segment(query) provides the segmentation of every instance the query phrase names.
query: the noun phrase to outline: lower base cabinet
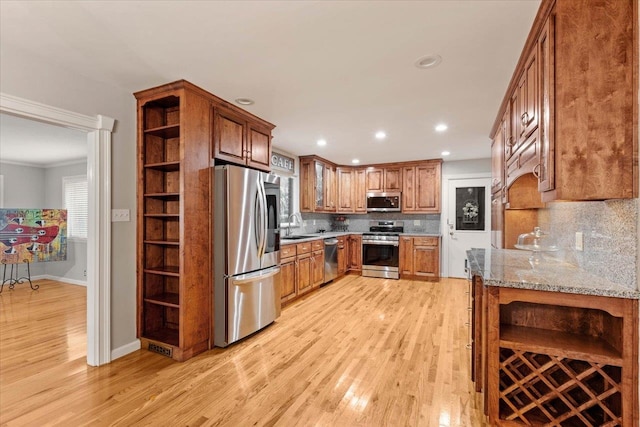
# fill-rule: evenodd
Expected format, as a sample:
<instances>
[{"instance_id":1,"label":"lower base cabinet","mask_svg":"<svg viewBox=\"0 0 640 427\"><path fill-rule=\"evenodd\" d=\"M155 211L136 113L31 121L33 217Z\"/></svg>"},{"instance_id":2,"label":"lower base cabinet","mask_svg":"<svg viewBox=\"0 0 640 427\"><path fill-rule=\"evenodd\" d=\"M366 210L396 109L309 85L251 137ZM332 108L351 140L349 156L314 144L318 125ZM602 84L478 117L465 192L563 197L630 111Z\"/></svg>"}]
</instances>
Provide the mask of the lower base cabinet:
<instances>
[{"instance_id":1,"label":"lower base cabinet","mask_svg":"<svg viewBox=\"0 0 640 427\"><path fill-rule=\"evenodd\" d=\"M346 243L347 236L340 236L336 239L338 240L337 249L337 278L341 277L346 273L347 269L347 252L345 243Z\"/></svg>"},{"instance_id":2,"label":"lower base cabinet","mask_svg":"<svg viewBox=\"0 0 640 427\"><path fill-rule=\"evenodd\" d=\"M347 257L347 271L358 272L362 271L362 235L348 235L347 238Z\"/></svg>"},{"instance_id":3,"label":"lower base cabinet","mask_svg":"<svg viewBox=\"0 0 640 427\"><path fill-rule=\"evenodd\" d=\"M306 242L297 244L285 245L281 246L281 304L285 305L300 296L318 287L324 283L324 243L322 239L316 241Z\"/></svg>"},{"instance_id":4,"label":"lower base cabinet","mask_svg":"<svg viewBox=\"0 0 640 427\"><path fill-rule=\"evenodd\" d=\"M400 277L406 279L432 281L439 281L440 273L439 269L440 263L440 238L432 236L425 237L423 236L401 236L399 252L400 252L399 261Z\"/></svg>"},{"instance_id":5,"label":"lower base cabinet","mask_svg":"<svg viewBox=\"0 0 640 427\"><path fill-rule=\"evenodd\" d=\"M473 313L474 335L472 356L473 376L477 389L484 391L485 407L492 426L544 425L581 426L638 426L638 300L630 299L533 290L484 286L480 276L473 276L474 296Z\"/></svg>"}]
</instances>

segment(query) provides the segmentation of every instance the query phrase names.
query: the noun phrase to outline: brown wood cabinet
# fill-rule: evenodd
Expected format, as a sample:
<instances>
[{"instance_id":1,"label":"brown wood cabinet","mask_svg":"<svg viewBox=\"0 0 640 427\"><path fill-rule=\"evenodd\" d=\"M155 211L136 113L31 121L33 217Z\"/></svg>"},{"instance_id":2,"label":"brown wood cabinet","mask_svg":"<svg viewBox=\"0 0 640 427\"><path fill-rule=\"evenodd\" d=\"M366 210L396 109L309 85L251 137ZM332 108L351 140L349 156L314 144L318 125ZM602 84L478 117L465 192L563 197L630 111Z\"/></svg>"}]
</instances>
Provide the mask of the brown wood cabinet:
<instances>
[{"instance_id":1,"label":"brown wood cabinet","mask_svg":"<svg viewBox=\"0 0 640 427\"><path fill-rule=\"evenodd\" d=\"M491 165L492 177L492 181L491 188L492 194L502 190L504 186L504 173L505 133L507 124L508 118L503 119L494 136L491 147L492 159Z\"/></svg>"},{"instance_id":2,"label":"brown wood cabinet","mask_svg":"<svg viewBox=\"0 0 640 427\"><path fill-rule=\"evenodd\" d=\"M297 296L296 275L296 246L294 245L281 246L281 266L280 264L281 272L281 303L283 304Z\"/></svg>"},{"instance_id":3,"label":"brown wood cabinet","mask_svg":"<svg viewBox=\"0 0 640 427\"><path fill-rule=\"evenodd\" d=\"M311 265L312 270L311 275L312 286L316 288L324 283L324 241L322 240L311 241L312 246Z\"/></svg>"},{"instance_id":4,"label":"brown wood cabinet","mask_svg":"<svg viewBox=\"0 0 640 427\"><path fill-rule=\"evenodd\" d=\"M516 119L518 122L518 142L516 146L516 152L521 144L523 144L538 127L539 96L538 85L538 73L537 50L533 49L529 55L526 62L517 88L518 94L518 107Z\"/></svg>"},{"instance_id":5,"label":"brown wood cabinet","mask_svg":"<svg viewBox=\"0 0 640 427\"><path fill-rule=\"evenodd\" d=\"M337 182L337 212L342 213L366 213L365 170L341 166L336 168Z\"/></svg>"},{"instance_id":6,"label":"brown wood cabinet","mask_svg":"<svg viewBox=\"0 0 640 427\"><path fill-rule=\"evenodd\" d=\"M254 118L249 117L245 114L229 110L224 107L216 106L213 109L214 124L213 141L214 158L270 172L271 142L271 132L273 127L263 123L257 123Z\"/></svg>"},{"instance_id":7,"label":"brown wood cabinet","mask_svg":"<svg viewBox=\"0 0 640 427\"><path fill-rule=\"evenodd\" d=\"M386 167L370 167L366 168L366 192L385 192L402 191L402 168L399 166L392 166Z\"/></svg>"},{"instance_id":8,"label":"brown wood cabinet","mask_svg":"<svg viewBox=\"0 0 640 427\"><path fill-rule=\"evenodd\" d=\"M439 213L441 210L441 160L429 160L416 163L408 163L403 167L402 210L403 213Z\"/></svg>"},{"instance_id":9,"label":"brown wood cabinet","mask_svg":"<svg viewBox=\"0 0 640 427\"><path fill-rule=\"evenodd\" d=\"M371 192L402 192L402 213L441 213L441 159L407 162L358 168L343 166L337 167L331 163L316 156L301 156L300 161L300 212L366 213L366 193Z\"/></svg>"},{"instance_id":10,"label":"brown wood cabinet","mask_svg":"<svg viewBox=\"0 0 640 427\"><path fill-rule=\"evenodd\" d=\"M211 190L213 186L210 168L211 158L268 170L270 153L271 131L274 126L188 82L182 80L135 93L137 101L137 159L138 163L137 214L137 333L143 347L182 361L208 349L213 339L212 287L211 220Z\"/></svg>"},{"instance_id":11,"label":"brown wood cabinet","mask_svg":"<svg viewBox=\"0 0 640 427\"><path fill-rule=\"evenodd\" d=\"M433 236L401 236L399 249L400 255L399 264L400 274L401 278L420 280L439 281L440 252L440 238Z\"/></svg>"},{"instance_id":12,"label":"brown wood cabinet","mask_svg":"<svg viewBox=\"0 0 640 427\"><path fill-rule=\"evenodd\" d=\"M336 165L316 156L300 156L300 212L334 212L337 210L338 198L337 192L338 178L336 169Z\"/></svg>"},{"instance_id":13,"label":"brown wood cabinet","mask_svg":"<svg viewBox=\"0 0 640 427\"><path fill-rule=\"evenodd\" d=\"M482 383L477 388L483 389L491 425L501 426L528 425L564 425L567 420L579 420L581 425L603 425L638 426L638 300L499 287L481 287L482 279L476 275L474 279L477 304L473 304L473 323L479 328L474 341L473 364L476 369L475 380Z\"/></svg>"},{"instance_id":14,"label":"brown wood cabinet","mask_svg":"<svg viewBox=\"0 0 640 427\"><path fill-rule=\"evenodd\" d=\"M297 254L296 261L297 294L299 296L307 292L312 290L313 280L312 260L311 259L312 251L311 242L304 242L296 245Z\"/></svg>"},{"instance_id":15,"label":"brown wood cabinet","mask_svg":"<svg viewBox=\"0 0 640 427\"><path fill-rule=\"evenodd\" d=\"M349 271L362 272L362 235L354 235L347 236L347 256L348 260L347 265L347 270Z\"/></svg>"},{"instance_id":16,"label":"brown wood cabinet","mask_svg":"<svg viewBox=\"0 0 640 427\"><path fill-rule=\"evenodd\" d=\"M638 15L637 0L602 0L595 8L589 0L543 0L491 132L492 140L500 130L505 112L511 110L511 135L505 141L506 187L510 186L519 176L532 172L537 176L543 201L564 200L596 200L638 197L638 106L637 39Z\"/></svg>"},{"instance_id":17,"label":"brown wood cabinet","mask_svg":"<svg viewBox=\"0 0 640 427\"><path fill-rule=\"evenodd\" d=\"M324 241L321 239L295 244L282 245L281 250L281 303L284 305L312 290L317 288L324 283Z\"/></svg>"},{"instance_id":18,"label":"brown wood cabinet","mask_svg":"<svg viewBox=\"0 0 640 427\"><path fill-rule=\"evenodd\" d=\"M342 276L346 273L347 269L347 262L346 243L345 245L346 239L346 235L337 237L338 242L337 247L337 275L338 277Z\"/></svg>"},{"instance_id":19,"label":"brown wood cabinet","mask_svg":"<svg viewBox=\"0 0 640 427\"><path fill-rule=\"evenodd\" d=\"M208 170L210 159L210 102L205 92L183 80L162 87L136 93L138 112L138 185L137 249L138 319L137 332L144 348L154 349L179 361L183 361L209 348L211 313L211 269L205 267L210 265L210 225L207 219L210 215L209 198L210 174L202 174L201 170Z\"/></svg>"}]
</instances>

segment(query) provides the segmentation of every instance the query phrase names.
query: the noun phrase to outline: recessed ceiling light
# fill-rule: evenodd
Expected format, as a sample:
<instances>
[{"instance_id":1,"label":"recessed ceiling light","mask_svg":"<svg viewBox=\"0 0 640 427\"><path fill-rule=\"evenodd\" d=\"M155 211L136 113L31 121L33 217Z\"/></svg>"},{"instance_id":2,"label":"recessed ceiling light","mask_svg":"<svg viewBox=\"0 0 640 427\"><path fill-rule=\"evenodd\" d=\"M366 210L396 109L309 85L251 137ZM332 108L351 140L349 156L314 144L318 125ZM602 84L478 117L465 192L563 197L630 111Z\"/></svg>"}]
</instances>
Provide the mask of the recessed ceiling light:
<instances>
[{"instance_id":1,"label":"recessed ceiling light","mask_svg":"<svg viewBox=\"0 0 640 427\"><path fill-rule=\"evenodd\" d=\"M246 106L254 104L254 100L247 98L238 98L234 101L239 104Z\"/></svg>"},{"instance_id":2,"label":"recessed ceiling light","mask_svg":"<svg viewBox=\"0 0 640 427\"><path fill-rule=\"evenodd\" d=\"M383 131L377 131L375 135L376 139L384 139L386 137L386 133Z\"/></svg>"},{"instance_id":3,"label":"recessed ceiling light","mask_svg":"<svg viewBox=\"0 0 640 427\"><path fill-rule=\"evenodd\" d=\"M359 164L360 162L360 160L358 159L353 159L352 162L354 164Z\"/></svg>"},{"instance_id":4,"label":"recessed ceiling light","mask_svg":"<svg viewBox=\"0 0 640 427\"><path fill-rule=\"evenodd\" d=\"M443 132L447 130L448 128L447 124L441 123L435 126L435 130L438 132Z\"/></svg>"},{"instance_id":5,"label":"recessed ceiling light","mask_svg":"<svg viewBox=\"0 0 640 427\"><path fill-rule=\"evenodd\" d=\"M450 154L450 152L448 151L444 151L440 154L443 156L449 156Z\"/></svg>"},{"instance_id":6,"label":"recessed ceiling light","mask_svg":"<svg viewBox=\"0 0 640 427\"><path fill-rule=\"evenodd\" d=\"M422 69L432 68L435 67L441 63L442 59L441 55L437 55L427 55L420 58L414 63L415 66Z\"/></svg>"},{"instance_id":7,"label":"recessed ceiling light","mask_svg":"<svg viewBox=\"0 0 640 427\"><path fill-rule=\"evenodd\" d=\"M325 146L327 143L328 142L324 139L320 139L317 141L317 145L320 146Z\"/></svg>"}]
</instances>

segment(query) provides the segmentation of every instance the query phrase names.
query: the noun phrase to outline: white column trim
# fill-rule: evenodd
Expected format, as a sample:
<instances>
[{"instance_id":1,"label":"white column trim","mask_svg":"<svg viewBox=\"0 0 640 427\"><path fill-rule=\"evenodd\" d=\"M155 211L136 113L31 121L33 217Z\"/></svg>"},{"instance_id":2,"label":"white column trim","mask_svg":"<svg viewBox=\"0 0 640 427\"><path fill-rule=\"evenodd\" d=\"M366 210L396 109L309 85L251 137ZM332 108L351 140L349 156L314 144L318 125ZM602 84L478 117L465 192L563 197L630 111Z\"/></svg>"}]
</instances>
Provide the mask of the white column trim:
<instances>
[{"instance_id":1,"label":"white column trim","mask_svg":"<svg viewBox=\"0 0 640 427\"><path fill-rule=\"evenodd\" d=\"M6 113L43 122L87 132L88 149L87 168L89 195L89 224L87 250L87 364L97 366L111 362L110 318L111 290L110 274L111 270L111 226L110 221L111 199L111 137L115 120L109 117L100 115L89 116L6 94L0 92L0 112Z\"/></svg>"}]
</instances>

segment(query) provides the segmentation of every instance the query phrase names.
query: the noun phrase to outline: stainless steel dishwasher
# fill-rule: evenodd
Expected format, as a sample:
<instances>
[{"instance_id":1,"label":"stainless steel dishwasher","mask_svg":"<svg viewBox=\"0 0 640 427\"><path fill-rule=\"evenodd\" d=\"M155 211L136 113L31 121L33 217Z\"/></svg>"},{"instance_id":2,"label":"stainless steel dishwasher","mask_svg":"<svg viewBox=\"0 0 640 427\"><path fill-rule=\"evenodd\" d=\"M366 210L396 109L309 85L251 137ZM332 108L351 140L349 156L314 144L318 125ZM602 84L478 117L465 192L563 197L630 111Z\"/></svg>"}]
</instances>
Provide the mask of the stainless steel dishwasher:
<instances>
[{"instance_id":1,"label":"stainless steel dishwasher","mask_svg":"<svg viewBox=\"0 0 640 427\"><path fill-rule=\"evenodd\" d=\"M338 238L328 238L324 239L325 261L325 267L324 284L336 278L337 276L337 252Z\"/></svg>"}]
</instances>

